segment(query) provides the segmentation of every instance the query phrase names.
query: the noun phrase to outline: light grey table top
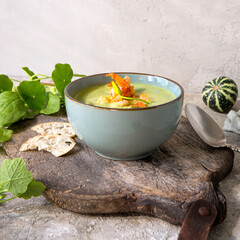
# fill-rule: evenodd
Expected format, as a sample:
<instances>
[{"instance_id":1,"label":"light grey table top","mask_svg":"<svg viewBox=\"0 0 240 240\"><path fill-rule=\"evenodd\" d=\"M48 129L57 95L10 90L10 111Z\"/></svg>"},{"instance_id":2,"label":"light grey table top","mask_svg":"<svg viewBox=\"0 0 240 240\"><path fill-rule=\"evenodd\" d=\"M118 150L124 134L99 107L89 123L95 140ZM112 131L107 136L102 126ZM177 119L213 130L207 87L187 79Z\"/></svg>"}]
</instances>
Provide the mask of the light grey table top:
<instances>
[{"instance_id":1,"label":"light grey table top","mask_svg":"<svg viewBox=\"0 0 240 240\"><path fill-rule=\"evenodd\" d=\"M71 240L75 239L92 240L90 239L105 240L145 239L154 240L173 240L177 239L180 228L156 218L145 216L91 216L78 214L63 210L48 203L45 198L42 196L37 198L33 198L29 200L15 199L0 206L0 240L31 239L43 240L48 239L64 239ZM211 229L208 240L234 240L240 239L240 153L235 153L234 166L232 171L220 184L220 190L225 196L227 200L227 209L228 207L227 218L221 224ZM185 93L185 99L184 103L191 102L195 103L209 113L215 119L218 124L222 127L226 118L226 114L215 113L206 107L202 101L200 94L189 93ZM0 147L0 162L7 157ZM240 109L239 103L234 110Z\"/></svg>"}]
</instances>

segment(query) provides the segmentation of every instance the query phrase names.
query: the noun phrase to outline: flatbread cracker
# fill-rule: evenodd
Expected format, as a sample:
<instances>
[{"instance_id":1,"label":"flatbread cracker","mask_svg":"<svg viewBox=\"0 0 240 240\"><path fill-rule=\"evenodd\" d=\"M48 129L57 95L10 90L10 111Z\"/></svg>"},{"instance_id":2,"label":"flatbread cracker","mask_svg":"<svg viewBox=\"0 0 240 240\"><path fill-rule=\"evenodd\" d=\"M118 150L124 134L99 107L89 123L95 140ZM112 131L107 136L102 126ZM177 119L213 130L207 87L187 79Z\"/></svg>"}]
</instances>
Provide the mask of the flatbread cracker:
<instances>
[{"instance_id":1,"label":"flatbread cracker","mask_svg":"<svg viewBox=\"0 0 240 240\"><path fill-rule=\"evenodd\" d=\"M31 150L35 149L48 151L57 157L59 157L65 154L71 150L75 145L76 144L72 138L68 136L46 134L42 135L39 135L32 138L27 141L21 146L20 151L24 151Z\"/></svg>"},{"instance_id":2,"label":"flatbread cracker","mask_svg":"<svg viewBox=\"0 0 240 240\"><path fill-rule=\"evenodd\" d=\"M31 130L35 131L39 134L43 135L44 134L58 135L62 135L72 137L76 136L75 135L75 134L70 124L71 123L65 122L47 122L49 123L45 123L39 124L31 128Z\"/></svg>"}]
</instances>

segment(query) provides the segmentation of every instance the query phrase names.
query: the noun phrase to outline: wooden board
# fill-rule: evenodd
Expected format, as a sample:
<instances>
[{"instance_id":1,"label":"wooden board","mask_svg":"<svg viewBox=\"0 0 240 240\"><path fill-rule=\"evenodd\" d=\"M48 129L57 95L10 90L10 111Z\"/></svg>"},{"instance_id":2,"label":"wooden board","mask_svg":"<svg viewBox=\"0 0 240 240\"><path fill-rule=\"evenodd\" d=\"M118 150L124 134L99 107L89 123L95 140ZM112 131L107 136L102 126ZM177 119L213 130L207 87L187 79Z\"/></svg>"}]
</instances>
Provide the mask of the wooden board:
<instances>
[{"instance_id":1,"label":"wooden board","mask_svg":"<svg viewBox=\"0 0 240 240\"><path fill-rule=\"evenodd\" d=\"M135 213L152 215L177 225L182 223L192 203L199 199L206 199L216 206L218 213L216 223L223 221L226 216L226 199L216 186L232 169L234 155L231 149L225 148L213 148L205 144L195 133L186 118L182 117L179 125L173 136L162 146L157 149L152 156L136 161L115 161L103 158L98 155L77 138L74 140L78 143L73 150L66 155L58 158L47 152L38 151L19 152L21 145L28 139L37 134L29 129L39 123L54 121L68 121L64 113L53 116L40 115L34 119L20 122L12 126L14 133L12 139L3 146L9 158L21 157L26 161L28 169L32 172L35 179L44 183L46 187L44 194L48 201L57 206L75 212L93 214L124 213Z\"/></svg>"}]
</instances>

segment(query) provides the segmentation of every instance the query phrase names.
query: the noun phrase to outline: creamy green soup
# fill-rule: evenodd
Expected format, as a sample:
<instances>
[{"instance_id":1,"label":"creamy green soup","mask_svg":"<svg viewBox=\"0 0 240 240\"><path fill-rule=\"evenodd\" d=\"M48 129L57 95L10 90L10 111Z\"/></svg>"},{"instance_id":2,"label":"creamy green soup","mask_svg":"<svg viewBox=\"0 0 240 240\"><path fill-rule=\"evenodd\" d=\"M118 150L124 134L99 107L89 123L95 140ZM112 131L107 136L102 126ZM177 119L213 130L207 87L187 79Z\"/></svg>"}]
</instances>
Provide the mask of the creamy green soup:
<instances>
[{"instance_id":1,"label":"creamy green soup","mask_svg":"<svg viewBox=\"0 0 240 240\"><path fill-rule=\"evenodd\" d=\"M134 87L135 91L135 95L146 94L147 94L150 99L152 99L151 103L147 105L149 107L165 103L170 101L176 98L174 94L167 90L159 87L157 87L150 85L138 83L134 83L132 84ZM110 89L106 83L105 85L101 85L87 88L83 90L78 94L75 97L75 99L85 104L96 106L113 108L118 107L117 105L113 103L103 104L98 103L97 101L101 95L102 96L109 97L110 93ZM128 108L128 106L127 106L123 108Z\"/></svg>"}]
</instances>

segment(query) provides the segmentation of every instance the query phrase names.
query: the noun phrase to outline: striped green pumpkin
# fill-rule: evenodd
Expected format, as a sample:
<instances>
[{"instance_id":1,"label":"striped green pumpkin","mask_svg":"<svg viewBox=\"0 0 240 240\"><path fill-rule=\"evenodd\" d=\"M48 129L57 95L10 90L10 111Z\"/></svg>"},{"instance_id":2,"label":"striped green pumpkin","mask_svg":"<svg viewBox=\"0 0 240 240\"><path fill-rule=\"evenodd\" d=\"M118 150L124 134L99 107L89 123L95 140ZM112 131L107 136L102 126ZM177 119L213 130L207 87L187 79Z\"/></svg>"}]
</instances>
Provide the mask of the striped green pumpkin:
<instances>
[{"instance_id":1,"label":"striped green pumpkin","mask_svg":"<svg viewBox=\"0 0 240 240\"><path fill-rule=\"evenodd\" d=\"M224 112L231 108L235 103L238 95L238 89L236 84L232 79L222 76L217 78L216 78L206 84L202 91L202 98L205 104L213 110L217 112Z\"/></svg>"}]
</instances>

